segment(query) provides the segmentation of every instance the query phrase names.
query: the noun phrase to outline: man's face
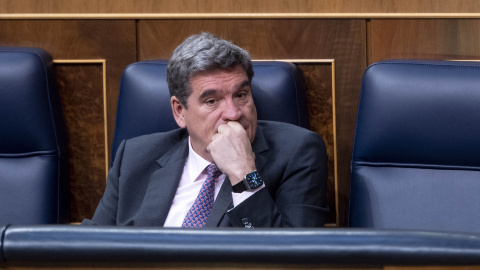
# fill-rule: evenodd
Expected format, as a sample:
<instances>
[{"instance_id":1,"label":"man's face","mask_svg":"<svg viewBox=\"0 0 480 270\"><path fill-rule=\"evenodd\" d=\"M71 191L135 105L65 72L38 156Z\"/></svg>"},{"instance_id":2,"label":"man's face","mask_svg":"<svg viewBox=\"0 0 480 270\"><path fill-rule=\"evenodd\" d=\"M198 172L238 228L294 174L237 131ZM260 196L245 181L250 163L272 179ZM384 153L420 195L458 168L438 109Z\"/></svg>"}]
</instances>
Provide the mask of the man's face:
<instances>
[{"instance_id":1,"label":"man's face","mask_svg":"<svg viewBox=\"0 0 480 270\"><path fill-rule=\"evenodd\" d=\"M212 140L212 136L217 133L218 128L221 124L225 124L230 121L235 121L241 124L245 130L251 143L255 136L257 121L257 115L251 92L251 87L246 74L241 66L229 69L219 69L211 71L201 72L190 78L189 82L192 92L187 100L187 110L174 95L171 99L171 103L175 119L179 126L188 130L193 148L197 154L212 162L214 162L207 150L207 147Z\"/></svg>"}]
</instances>

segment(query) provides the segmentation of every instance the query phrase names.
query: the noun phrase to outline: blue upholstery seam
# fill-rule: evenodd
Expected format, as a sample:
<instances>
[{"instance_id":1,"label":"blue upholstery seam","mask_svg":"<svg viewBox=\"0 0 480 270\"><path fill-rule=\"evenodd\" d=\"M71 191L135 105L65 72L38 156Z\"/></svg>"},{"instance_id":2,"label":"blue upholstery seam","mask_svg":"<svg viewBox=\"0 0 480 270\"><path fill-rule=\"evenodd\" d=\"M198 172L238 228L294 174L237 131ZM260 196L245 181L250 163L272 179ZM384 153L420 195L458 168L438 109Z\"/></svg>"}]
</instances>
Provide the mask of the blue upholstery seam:
<instances>
[{"instance_id":1,"label":"blue upholstery seam","mask_svg":"<svg viewBox=\"0 0 480 270\"><path fill-rule=\"evenodd\" d=\"M459 64L457 63L464 63L469 61L462 61L460 62L456 61L447 62L446 60L440 61L445 63L443 64L438 64L431 62L433 63L427 62L430 60L410 60L413 62L393 62L396 60L394 59L390 60L387 60L381 61L374 63L367 68L364 73L364 74L371 68L378 65L404 65L425 66L434 66L455 67L461 67L476 68L480 68L480 66L475 65L471 65ZM396 61L408 61L408 59L399 59ZM436 60L432 60L430 61L434 61Z\"/></svg>"},{"instance_id":2,"label":"blue upholstery seam","mask_svg":"<svg viewBox=\"0 0 480 270\"><path fill-rule=\"evenodd\" d=\"M38 151L34 152L18 153L12 154L2 153L0 154L0 158L5 158L3 157L10 158L20 158L36 156L51 155L56 155L59 153L55 150L51 150L49 151Z\"/></svg>"},{"instance_id":3,"label":"blue upholstery seam","mask_svg":"<svg viewBox=\"0 0 480 270\"><path fill-rule=\"evenodd\" d=\"M480 167L468 166L445 165L429 164L417 164L399 163L377 162L354 161L352 163L352 167L354 166L377 167L396 167L401 168L424 169L430 169L453 170L461 170L480 171Z\"/></svg>"}]
</instances>

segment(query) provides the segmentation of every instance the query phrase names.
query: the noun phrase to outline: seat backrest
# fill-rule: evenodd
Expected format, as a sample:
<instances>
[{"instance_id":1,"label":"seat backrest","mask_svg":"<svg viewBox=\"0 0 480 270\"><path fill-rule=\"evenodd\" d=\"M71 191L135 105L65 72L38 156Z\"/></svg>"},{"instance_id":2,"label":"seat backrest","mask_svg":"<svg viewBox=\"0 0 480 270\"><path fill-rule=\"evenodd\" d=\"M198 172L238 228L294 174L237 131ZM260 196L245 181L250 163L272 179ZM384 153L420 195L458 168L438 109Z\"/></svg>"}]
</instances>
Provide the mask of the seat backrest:
<instances>
[{"instance_id":1,"label":"seat backrest","mask_svg":"<svg viewBox=\"0 0 480 270\"><path fill-rule=\"evenodd\" d=\"M350 226L358 227L443 230L474 232L480 232L480 63L472 62L402 60L381 61L370 66L364 74L357 121L352 163L350 207Z\"/></svg>"},{"instance_id":2,"label":"seat backrest","mask_svg":"<svg viewBox=\"0 0 480 270\"><path fill-rule=\"evenodd\" d=\"M48 53L38 48L0 47L0 225L11 224L37 224L62 223L66 221L68 210L68 194L67 147L65 130L58 92L53 74L52 59Z\"/></svg>"},{"instance_id":3,"label":"seat backrest","mask_svg":"<svg viewBox=\"0 0 480 270\"><path fill-rule=\"evenodd\" d=\"M112 163L115 156L116 150L121 142L126 139L146 134L171 130L178 127L173 117L170 102L170 97L166 77L166 70L167 60L145 61L134 63L127 67L122 75L117 111L117 115L114 139L112 150ZM296 65L286 62L272 61L253 62L254 76L252 80L252 91L257 110L258 119L286 122L303 127L309 128L309 118L306 100L306 92L301 71Z\"/></svg>"}]
</instances>

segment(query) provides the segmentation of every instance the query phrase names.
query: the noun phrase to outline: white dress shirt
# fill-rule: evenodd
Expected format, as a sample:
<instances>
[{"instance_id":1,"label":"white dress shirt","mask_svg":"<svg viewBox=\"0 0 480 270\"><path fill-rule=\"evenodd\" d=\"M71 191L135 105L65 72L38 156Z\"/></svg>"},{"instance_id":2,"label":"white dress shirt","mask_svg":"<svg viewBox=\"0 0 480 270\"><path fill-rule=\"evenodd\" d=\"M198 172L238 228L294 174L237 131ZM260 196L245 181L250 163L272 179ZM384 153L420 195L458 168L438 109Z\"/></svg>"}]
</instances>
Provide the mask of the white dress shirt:
<instances>
[{"instance_id":1,"label":"white dress shirt","mask_svg":"<svg viewBox=\"0 0 480 270\"><path fill-rule=\"evenodd\" d=\"M181 227L184 219L189 210L193 204L203 184L207 177L206 168L211 163L204 159L195 152L192 147L189 139L188 143L189 145L189 151L178 187L169 212L164 224L164 227ZM261 188L254 191L247 191L240 193L232 193L232 198L234 206L236 206L248 198ZM215 200L226 177L225 174L221 174L215 181L215 189L214 198Z\"/></svg>"}]
</instances>

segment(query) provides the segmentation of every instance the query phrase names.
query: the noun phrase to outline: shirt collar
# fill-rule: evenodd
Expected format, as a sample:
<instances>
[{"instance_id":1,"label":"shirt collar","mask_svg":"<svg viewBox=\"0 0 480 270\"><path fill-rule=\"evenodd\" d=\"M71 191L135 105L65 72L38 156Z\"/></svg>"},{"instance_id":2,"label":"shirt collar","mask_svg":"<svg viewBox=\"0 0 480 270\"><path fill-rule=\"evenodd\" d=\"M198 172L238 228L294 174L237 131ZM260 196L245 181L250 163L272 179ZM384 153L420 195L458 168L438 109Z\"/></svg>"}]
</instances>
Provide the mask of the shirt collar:
<instances>
[{"instance_id":1,"label":"shirt collar","mask_svg":"<svg viewBox=\"0 0 480 270\"><path fill-rule=\"evenodd\" d=\"M211 163L203 158L194 151L191 145L190 138L190 136L188 142L189 149L189 153L186 162L189 178L193 182L197 180L201 174L205 174L204 170L207 166L211 164Z\"/></svg>"}]
</instances>

